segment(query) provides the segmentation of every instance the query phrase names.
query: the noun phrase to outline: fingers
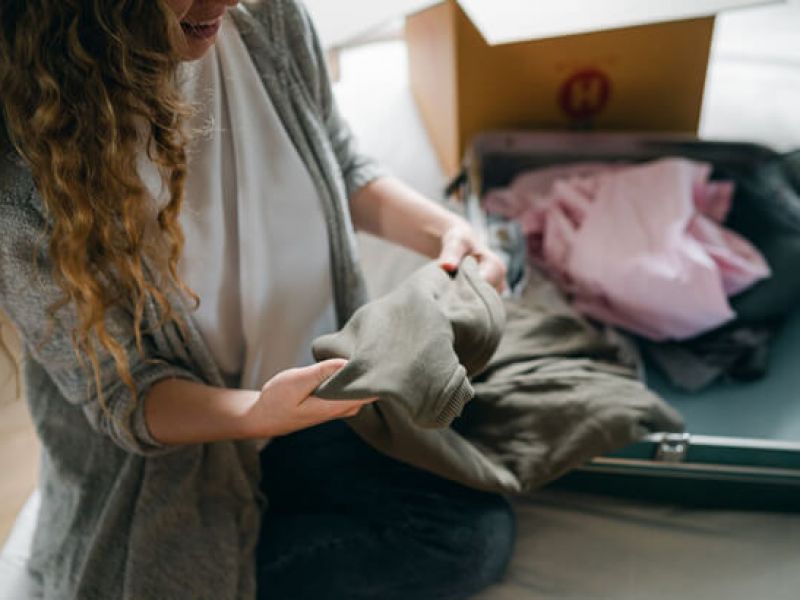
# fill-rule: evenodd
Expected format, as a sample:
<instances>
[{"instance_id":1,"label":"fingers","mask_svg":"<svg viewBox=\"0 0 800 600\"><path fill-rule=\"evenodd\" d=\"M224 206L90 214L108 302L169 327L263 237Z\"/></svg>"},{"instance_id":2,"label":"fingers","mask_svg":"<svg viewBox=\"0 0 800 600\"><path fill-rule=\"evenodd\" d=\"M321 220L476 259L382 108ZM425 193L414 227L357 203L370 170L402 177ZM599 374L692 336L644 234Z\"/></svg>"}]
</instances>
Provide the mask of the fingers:
<instances>
[{"instance_id":1,"label":"fingers","mask_svg":"<svg viewBox=\"0 0 800 600\"><path fill-rule=\"evenodd\" d=\"M445 271L452 273L456 271L464 257L468 255L474 256L478 263L481 276L495 288L500 293L504 292L507 286L506 279L506 267L500 258L486 246L478 242L471 228L455 227L444 234L442 241L442 248L437 262Z\"/></svg>"},{"instance_id":2,"label":"fingers","mask_svg":"<svg viewBox=\"0 0 800 600\"><path fill-rule=\"evenodd\" d=\"M442 248L439 256L437 260L438 264L446 271L451 273L456 271L463 258L471 251L472 245L467 237L460 235L450 235L446 234L442 242Z\"/></svg>"},{"instance_id":3,"label":"fingers","mask_svg":"<svg viewBox=\"0 0 800 600\"><path fill-rule=\"evenodd\" d=\"M328 419L344 418L356 415L365 406L378 400L377 397L367 399L355 400L326 400L314 396L310 396L302 403L309 409L323 413Z\"/></svg>"},{"instance_id":4,"label":"fingers","mask_svg":"<svg viewBox=\"0 0 800 600\"><path fill-rule=\"evenodd\" d=\"M500 258L493 252L487 248L477 247L464 238L453 238L445 241L442 252L437 263L446 271L451 273L456 271L459 265L466 255L474 256L478 264L481 277L489 283L501 294L506 288L506 267Z\"/></svg>"},{"instance_id":5,"label":"fingers","mask_svg":"<svg viewBox=\"0 0 800 600\"><path fill-rule=\"evenodd\" d=\"M256 437L269 437L284 435L322 423L326 421L354 416L366 405L376 401L376 397L354 400L325 400L312 395L317 387L347 364L345 359L332 359L306 367L288 369L277 374L264 384L258 401L251 412L253 423L253 431L257 431Z\"/></svg>"},{"instance_id":6,"label":"fingers","mask_svg":"<svg viewBox=\"0 0 800 600\"><path fill-rule=\"evenodd\" d=\"M483 279L490 283L498 292L503 293L507 287L507 279L506 281L507 270L504 264L492 254L491 256L481 255L477 256L479 267L479 271Z\"/></svg>"},{"instance_id":7,"label":"fingers","mask_svg":"<svg viewBox=\"0 0 800 600\"><path fill-rule=\"evenodd\" d=\"M329 359L310 366L308 369L312 371L311 377L316 377L314 389L345 366L347 364L347 360L343 359Z\"/></svg>"},{"instance_id":8,"label":"fingers","mask_svg":"<svg viewBox=\"0 0 800 600\"><path fill-rule=\"evenodd\" d=\"M304 397L309 395L323 383L346 365L347 361L343 359L330 359L305 367L290 369L284 372L283 376L287 377L300 395Z\"/></svg>"}]
</instances>

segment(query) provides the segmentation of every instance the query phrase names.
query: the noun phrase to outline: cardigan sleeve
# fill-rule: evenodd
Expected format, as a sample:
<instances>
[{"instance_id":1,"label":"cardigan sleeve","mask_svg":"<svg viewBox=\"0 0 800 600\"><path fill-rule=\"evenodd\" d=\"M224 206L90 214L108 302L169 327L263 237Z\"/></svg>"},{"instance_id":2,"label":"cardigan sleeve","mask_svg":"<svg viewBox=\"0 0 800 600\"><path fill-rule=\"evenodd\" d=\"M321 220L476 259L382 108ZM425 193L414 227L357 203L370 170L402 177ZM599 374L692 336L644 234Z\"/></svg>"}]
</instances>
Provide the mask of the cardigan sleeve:
<instances>
[{"instance_id":1,"label":"cardigan sleeve","mask_svg":"<svg viewBox=\"0 0 800 600\"><path fill-rule=\"evenodd\" d=\"M132 319L121 309L111 309L106 318L106 329L124 348L128 358L130 371L137 388L135 396L119 377L114 360L101 346L97 349L103 401L101 403L88 357L77 354L72 343L72 333L76 319L76 311L69 305L59 309L52 319L48 315L49 309L63 294L54 279L46 241L46 223L40 212L30 203L21 204L12 199L0 197L0 305L8 315L22 337L28 359L40 364L66 401L81 407L90 425L126 451L142 455L163 454L177 447L163 445L154 439L147 428L144 415L144 398L154 384L169 377L202 381L187 368L161 360L156 354L152 338L144 332L142 354L136 349L133 337ZM28 382L33 384L27 393L35 393L35 382Z\"/></svg>"},{"instance_id":2,"label":"cardigan sleeve","mask_svg":"<svg viewBox=\"0 0 800 600\"><path fill-rule=\"evenodd\" d=\"M305 6L295 0L282 0L287 39L293 60L299 65L305 80L317 103L331 144L342 172L348 197L352 198L357 191L370 182L389 172L375 160L359 151L357 141L345 119L341 115L335 100L325 57L315 28Z\"/></svg>"}]
</instances>

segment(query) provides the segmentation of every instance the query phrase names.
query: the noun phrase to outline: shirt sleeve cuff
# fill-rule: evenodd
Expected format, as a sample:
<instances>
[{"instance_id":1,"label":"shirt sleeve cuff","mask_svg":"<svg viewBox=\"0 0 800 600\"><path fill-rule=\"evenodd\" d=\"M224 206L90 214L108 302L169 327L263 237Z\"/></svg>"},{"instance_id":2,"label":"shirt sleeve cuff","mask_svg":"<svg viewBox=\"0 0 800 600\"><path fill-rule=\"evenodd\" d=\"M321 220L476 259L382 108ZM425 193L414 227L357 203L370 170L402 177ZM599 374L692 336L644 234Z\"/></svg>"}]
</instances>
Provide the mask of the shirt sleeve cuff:
<instances>
[{"instance_id":1,"label":"shirt sleeve cuff","mask_svg":"<svg viewBox=\"0 0 800 600\"><path fill-rule=\"evenodd\" d=\"M154 438L147 425L145 413L145 398L155 384L166 379L179 379L193 381L197 383L205 383L189 371L167 364L154 364L149 366L145 372L137 374L136 380L138 400L133 411L130 415L118 414L114 413L114 417L117 443L127 450L134 453L147 456L152 455L166 454L178 448L178 446L163 444ZM129 406L129 403L122 401L110 405L120 407ZM124 386L117 394L130 394L130 390Z\"/></svg>"}]
</instances>

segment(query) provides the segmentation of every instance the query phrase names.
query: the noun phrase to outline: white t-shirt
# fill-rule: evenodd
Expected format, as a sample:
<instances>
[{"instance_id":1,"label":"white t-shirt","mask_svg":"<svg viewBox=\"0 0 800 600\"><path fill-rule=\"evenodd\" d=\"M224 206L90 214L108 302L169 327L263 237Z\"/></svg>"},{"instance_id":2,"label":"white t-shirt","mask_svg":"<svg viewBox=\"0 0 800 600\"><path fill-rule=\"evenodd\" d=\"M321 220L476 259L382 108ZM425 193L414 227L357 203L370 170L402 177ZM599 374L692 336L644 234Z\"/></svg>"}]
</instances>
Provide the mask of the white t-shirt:
<instances>
[{"instance_id":1,"label":"white t-shirt","mask_svg":"<svg viewBox=\"0 0 800 600\"><path fill-rule=\"evenodd\" d=\"M185 281L202 300L194 318L229 386L258 390L270 377L287 368L312 364L311 343L316 336L336 330L327 230L318 191L277 114L235 25L226 17L214 47L198 61L182 65L181 83L185 99L198 108L190 123L193 139L189 146L188 173L184 206L180 219L187 240L178 272Z\"/></svg>"}]
</instances>

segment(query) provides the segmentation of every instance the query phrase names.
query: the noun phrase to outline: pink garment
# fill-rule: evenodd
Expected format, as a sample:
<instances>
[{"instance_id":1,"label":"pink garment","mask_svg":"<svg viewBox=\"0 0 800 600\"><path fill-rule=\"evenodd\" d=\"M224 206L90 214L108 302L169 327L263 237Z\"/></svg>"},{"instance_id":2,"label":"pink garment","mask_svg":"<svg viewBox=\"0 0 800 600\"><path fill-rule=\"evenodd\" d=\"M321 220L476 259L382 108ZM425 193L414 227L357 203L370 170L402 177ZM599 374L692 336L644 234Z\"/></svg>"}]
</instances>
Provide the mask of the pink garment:
<instances>
[{"instance_id":1,"label":"pink garment","mask_svg":"<svg viewBox=\"0 0 800 600\"><path fill-rule=\"evenodd\" d=\"M719 326L735 316L726 298L771 275L764 258L748 241L720 225L730 209L733 193L733 182L709 181L711 166L679 158L668 158L641 165L581 163L537 170L518 176L508 189L489 192L484 205L491 212L519 220L528 238L530 255L572 296L578 309L590 316L656 340L689 338Z\"/></svg>"}]
</instances>

